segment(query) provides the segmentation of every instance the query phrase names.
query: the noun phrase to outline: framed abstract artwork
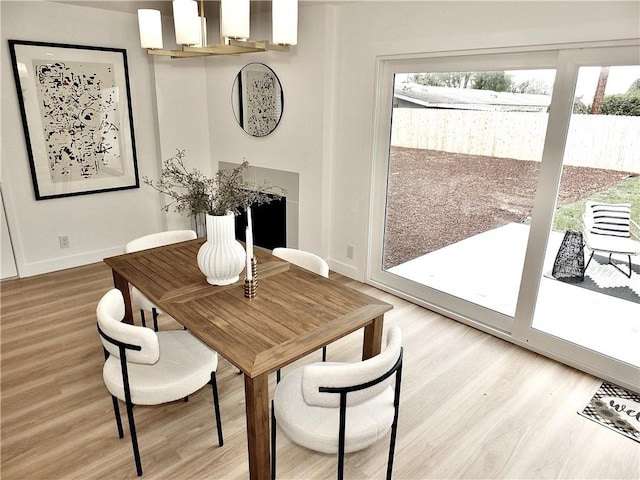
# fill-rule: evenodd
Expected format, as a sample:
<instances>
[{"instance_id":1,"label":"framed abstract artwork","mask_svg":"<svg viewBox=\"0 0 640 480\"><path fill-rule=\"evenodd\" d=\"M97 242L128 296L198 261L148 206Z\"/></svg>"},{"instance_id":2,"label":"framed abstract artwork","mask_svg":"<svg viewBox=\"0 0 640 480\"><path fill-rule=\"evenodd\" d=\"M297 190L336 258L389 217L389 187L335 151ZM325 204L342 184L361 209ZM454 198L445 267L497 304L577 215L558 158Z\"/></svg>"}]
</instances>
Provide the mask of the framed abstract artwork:
<instances>
[{"instance_id":1,"label":"framed abstract artwork","mask_svg":"<svg viewBox=\"0 0 640 480\"><path fill-rule=\"evenodd\" d=\"M9 44L36 200L40 200L126 189L139 188L139 184L126 51L122 49L10 40Z\"/></svg>"}]
</instances>

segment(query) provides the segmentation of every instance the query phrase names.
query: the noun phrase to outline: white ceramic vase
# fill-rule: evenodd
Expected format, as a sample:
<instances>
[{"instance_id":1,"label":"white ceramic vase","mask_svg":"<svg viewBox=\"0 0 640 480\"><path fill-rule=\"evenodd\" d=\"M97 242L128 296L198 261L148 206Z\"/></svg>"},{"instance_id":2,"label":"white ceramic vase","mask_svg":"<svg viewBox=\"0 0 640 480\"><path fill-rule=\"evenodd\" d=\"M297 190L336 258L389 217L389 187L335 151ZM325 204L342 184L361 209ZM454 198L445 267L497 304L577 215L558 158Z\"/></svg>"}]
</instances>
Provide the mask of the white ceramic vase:
<instances>
[{"instance_id":1,"label":"white ceramic vase","mask_svg":"<svg viewBox=\"0 0 640 480\"><path fill-rule=\"evenodd\" d=\"M226 285L234 283L239 280L239 275L246 263L246 253L243 247L235 238L235 216L231 213L223 216L206 215L207 241L200 247L197 257L198 266L207 279L208 283L214 285Z\"/></svg>"}]
</instances>

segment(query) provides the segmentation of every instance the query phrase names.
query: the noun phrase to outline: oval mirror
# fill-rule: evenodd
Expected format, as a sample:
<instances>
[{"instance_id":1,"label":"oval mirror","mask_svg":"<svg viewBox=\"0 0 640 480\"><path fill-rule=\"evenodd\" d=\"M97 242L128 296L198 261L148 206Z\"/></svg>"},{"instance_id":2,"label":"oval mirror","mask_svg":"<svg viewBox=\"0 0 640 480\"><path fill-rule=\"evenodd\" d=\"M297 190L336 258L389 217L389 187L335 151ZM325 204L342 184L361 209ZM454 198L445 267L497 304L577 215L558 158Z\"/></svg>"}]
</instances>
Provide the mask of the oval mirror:
<instances>
[{"instance_id":1,"label":"oval mirror","mask_svg":"<svg viewBox=\"0 0 640 480\"><path fill-rule=\"evenodd\" d=\"M265 136L273 132L278 125L283 111L284 98L280 82L274 71L266 65L259 63L250 63L240 70L235 79L232 91L232 103L234 114L238 123L245 132L255 137Z\"/></svg>"}]
</instances>

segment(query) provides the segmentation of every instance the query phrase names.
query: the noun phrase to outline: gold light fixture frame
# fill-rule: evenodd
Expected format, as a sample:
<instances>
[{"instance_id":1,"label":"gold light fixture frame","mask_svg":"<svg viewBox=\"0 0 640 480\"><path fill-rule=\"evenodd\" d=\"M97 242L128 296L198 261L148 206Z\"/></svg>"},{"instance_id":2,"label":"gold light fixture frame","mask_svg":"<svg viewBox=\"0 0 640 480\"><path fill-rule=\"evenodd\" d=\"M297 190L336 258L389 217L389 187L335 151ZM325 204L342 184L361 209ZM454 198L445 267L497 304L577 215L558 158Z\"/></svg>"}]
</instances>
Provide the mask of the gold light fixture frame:
<instances>
[{"instance_id":1,"label":"gold light fixture frame","mask_svg":"<svg viewBox=\"0 0 640 480\"><path fill-rule=\"evenodd\" d=\"M290 52L290 45L273 44L266 40L252 41L220 37L220 44L215 45L197 46L192 46L182 45L180 50L167 50L163 49L147 48L147 55L168 56L172 58L187 58L226 55L235 55L248 53L272 51L285 52ZM206 39L206 25L204 19L205 15L204 0L199 0L199 16L201 20L201 39ZM220 22L221 20L222 10L220 13Z\"/></svg>"}]
</instances>

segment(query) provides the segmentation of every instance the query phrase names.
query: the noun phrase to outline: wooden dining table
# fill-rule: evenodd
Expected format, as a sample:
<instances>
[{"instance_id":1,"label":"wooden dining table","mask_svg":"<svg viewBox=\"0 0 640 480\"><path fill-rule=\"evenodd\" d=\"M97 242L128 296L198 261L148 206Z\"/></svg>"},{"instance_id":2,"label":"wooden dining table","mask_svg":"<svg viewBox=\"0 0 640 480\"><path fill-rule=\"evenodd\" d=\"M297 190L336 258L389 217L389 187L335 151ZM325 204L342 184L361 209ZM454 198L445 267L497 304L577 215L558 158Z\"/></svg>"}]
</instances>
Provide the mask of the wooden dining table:
<instances>
[{"instance_id":1,"label":"wooden dining table","mask_svg":"<svg viewBox=\"0 0 640 480\"><path fill-rule=\"evenodd\" d=\"M368 359L381 351L384 313L392 309L392 305L296 266L274 256L269 251L256 248L258 288L255 298L246 298L244 294L244 273L234 285L214 286L207 283L196 262L197 253L205 238L174 244L103 259L112 270L114 286L123 292L125 300L125 322L133 323L129 285L135 286L156 305L244 373L249 473L251 479L270 479L270 425L268 375L342 337L363 328L364 332L362 359Z\"/></svg>"}]
</instances>

